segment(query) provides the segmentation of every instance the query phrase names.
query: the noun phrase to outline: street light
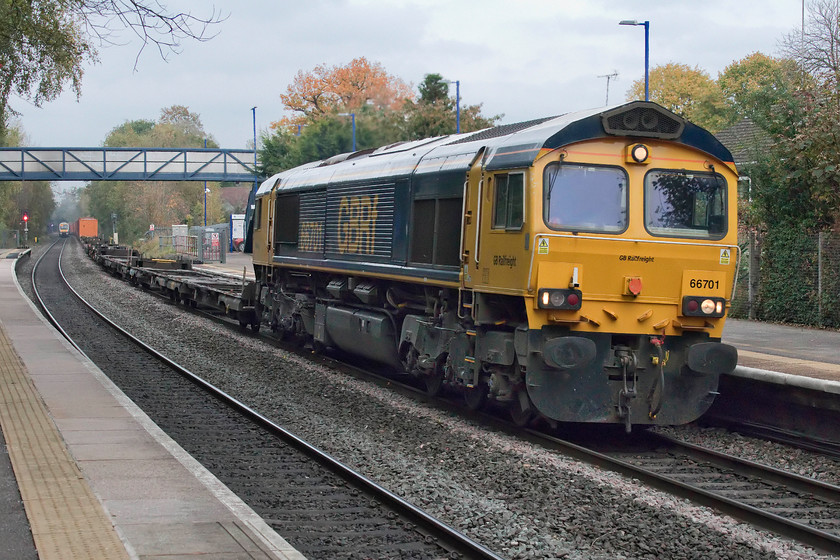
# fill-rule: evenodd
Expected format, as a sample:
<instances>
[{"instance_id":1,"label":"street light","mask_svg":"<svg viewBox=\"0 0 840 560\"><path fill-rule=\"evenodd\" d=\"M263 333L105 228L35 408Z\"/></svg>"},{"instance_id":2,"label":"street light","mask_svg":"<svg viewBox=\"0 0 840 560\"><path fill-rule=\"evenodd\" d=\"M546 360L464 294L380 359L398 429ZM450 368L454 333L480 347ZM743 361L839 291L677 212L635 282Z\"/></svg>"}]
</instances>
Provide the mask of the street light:
<instances>
[{"instance_id":1,"label":"street light","mask_svg":"<svg viewBox=\"0 0 840 560\"><path fill-rule=\"evenodd\" d=\"M256 193L258 184L257 159L257 146L256 123L256 106L251 108L253 116L253 130L254 152L254 187L253 192Z\"/></svg>"},{"instance_id":2,"label":"street light","mask_svg":"<svg viewBox=\"0 0 840 560\"><path fill-rule=\"evenodd\" d=\"M636 20L621 20L618 25L644 26L645 32L645 101L649 101L649 31L650 23L649 21L639 22Z\"/></svg>"},{"instance_id":3,"label":"street light","mask_svg":"<svg viewBox=\"0 0 840 560\"><path fill-rule=\"evenodd\" d=\"M355 152L356 150L356 128L355 113L338 113L338 116L350 116L352 125L352 151Z\"/></svg>"},{"instance_id":4,"label":"street light","mask_svg":"<svg viewBox=\"0 0 840 560\"><path fill-rule=\"evenodd\" d=\"M207 181L204 181L204 225L206 229L207 223L207 193L209 190L207 186ZM204 148L207 149L207 140L205 137L204 142Z\"/></svg>"},{"instance_id":5,"label":"street light","mask_svg":"<svg viewBox=\"0 0 840 560\"><path fill-rule=\"evenodd\" d=\"M454 81L446 81L450 84L454 83L456 86L456 134L460 132L460 83L459 79Z\"/></svg>"}]
</instances>

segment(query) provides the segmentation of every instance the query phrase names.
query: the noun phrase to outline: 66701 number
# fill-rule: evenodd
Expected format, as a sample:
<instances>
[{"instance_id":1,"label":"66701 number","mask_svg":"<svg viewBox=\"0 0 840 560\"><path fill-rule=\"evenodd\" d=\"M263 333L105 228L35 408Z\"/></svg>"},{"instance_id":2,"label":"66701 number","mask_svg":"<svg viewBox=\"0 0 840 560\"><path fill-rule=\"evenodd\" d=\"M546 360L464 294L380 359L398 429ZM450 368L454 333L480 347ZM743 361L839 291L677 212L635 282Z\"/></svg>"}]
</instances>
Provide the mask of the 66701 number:
<instances>
[{"instance_id":1,"label":"66701 number","mask_svg":"<svg viewBox=\"0 0 840 560\"><path fill-rule=\"evenodd\" d=\"M719 288L719 280L703 279L696 279L692 278L689 283L689 287L692 289L710 289L715 290Z\"/></svg>"}]
</instances>

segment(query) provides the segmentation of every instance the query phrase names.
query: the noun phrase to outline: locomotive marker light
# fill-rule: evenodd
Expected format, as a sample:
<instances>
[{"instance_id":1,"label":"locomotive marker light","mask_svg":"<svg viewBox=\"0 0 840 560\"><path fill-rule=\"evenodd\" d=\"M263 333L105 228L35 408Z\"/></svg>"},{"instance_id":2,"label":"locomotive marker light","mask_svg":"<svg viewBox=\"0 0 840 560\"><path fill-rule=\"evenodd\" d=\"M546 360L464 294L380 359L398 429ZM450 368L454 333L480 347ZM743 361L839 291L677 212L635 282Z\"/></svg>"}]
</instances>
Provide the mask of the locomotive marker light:
<instances>
[{"instance_id":1,"label":"locomotive marker light","mask_svg":"<svg viewBox=\"0 0 840 560\"><path fill-rule=\"evenodd\" d=\"M628 147L626 161L630 163L646 164L649 163L650 151L646 145L642 144L635 144Z\"/></svg>"}]
</instances>

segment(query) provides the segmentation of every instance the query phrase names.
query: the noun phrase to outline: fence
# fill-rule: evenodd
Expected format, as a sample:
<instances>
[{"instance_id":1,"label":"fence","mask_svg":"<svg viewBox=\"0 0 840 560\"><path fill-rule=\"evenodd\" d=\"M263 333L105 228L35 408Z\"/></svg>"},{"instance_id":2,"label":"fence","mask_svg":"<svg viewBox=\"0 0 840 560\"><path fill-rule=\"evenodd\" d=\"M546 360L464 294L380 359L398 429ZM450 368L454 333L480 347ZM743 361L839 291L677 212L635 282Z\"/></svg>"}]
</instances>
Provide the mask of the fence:
<instances>
[{"instance_id":1,"label":"fence","mask_svg":"<svg viewBox=\"0 0 840 560\"><path fill-rule=\"evenodd\" d=\"M730 314L733 317L834 328L840 328L840 234L827 232L811 236L793 232L777 232L770 235L751 231L742 233L739 243L742 251L738 280Z\"/></svg>"},{"instance_id":2,"label":"fence","mask_svg":"<svg viewBox=\"0 0 840 560\"><path fill-rule=\"evenodd\" d=\"M18 248L20 245L21 233L17 230L12 230L0 229L0 248L6 249L13 248Z\"/></svg>"},{"instance_id":3,"label":"fence","mask_svg":"<svg viewBox=\"0 0 840 560\"><path fill-rule=\"evenodd\" d=\"M155 236L158 237L160 248L171 248L178 255L190 256L203 262L226 262L227 249L230 244L230 228L228 224L221 224L212 226L196 226L189 228L188 232L183 229L173 229L167 228L155 232Z\"/></svg>"}]
</instances>

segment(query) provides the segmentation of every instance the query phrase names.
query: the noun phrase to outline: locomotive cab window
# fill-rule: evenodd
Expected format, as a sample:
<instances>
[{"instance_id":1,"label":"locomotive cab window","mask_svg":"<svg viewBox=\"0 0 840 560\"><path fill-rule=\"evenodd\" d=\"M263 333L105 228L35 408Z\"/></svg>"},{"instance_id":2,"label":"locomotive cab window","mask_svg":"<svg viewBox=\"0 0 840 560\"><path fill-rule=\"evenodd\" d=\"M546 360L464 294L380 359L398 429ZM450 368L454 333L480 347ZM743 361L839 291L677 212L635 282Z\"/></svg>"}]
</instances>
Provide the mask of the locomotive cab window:
<instances>
[{"instance_id":1,"label":"locomotive cab window","mask_svg":"<svg viewBox=\"0 0 840 560\"><path fill-rule=\"evenodd\" d=\"M524 174L520 173L495 175L495 194L492 229L520 230L524 222Z\"/></svg>"},{"instance_id":2,"label":"locomotive cab window","mask_svg":"<svg viewBox=\"0 0 840 560\"><path fill-rule=\"evenodd\" d=\"M628 179L624 169L615 167L556 163L546 167L544 178L544 221L551 228L557 230L622 233L627 227Z\"/></svg>"},{"instance_id":3,"label":"locomotive cab window","mask_svg":"<svg viewBox=\"0 0 840 560\"><path fill-rule=\"evenodd\" d=\"M701 239L722 239L727 231L726 182L720 175L691 173L683 171L661 170L653 170L645 177L645 227L652 235L696 238Z\"/></svg>"}]
</instances>

